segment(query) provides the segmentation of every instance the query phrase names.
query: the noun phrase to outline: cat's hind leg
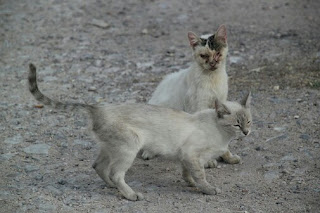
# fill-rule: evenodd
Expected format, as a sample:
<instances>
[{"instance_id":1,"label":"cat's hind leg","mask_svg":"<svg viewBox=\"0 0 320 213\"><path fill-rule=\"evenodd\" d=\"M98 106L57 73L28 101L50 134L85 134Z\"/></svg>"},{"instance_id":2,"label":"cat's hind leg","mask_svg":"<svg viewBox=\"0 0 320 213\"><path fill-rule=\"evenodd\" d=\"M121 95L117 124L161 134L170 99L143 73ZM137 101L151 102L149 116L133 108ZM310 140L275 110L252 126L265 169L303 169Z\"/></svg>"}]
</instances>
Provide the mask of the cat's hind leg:
<instances>
[{"instance_id":1,"label":"cat's hind leg","mask_svg":"<svg viewBox=\"0 0 320 213\"><path fill-rule=\"evenodd\" d=\"M132 188L126 184L125 179L124 181L126 171L130 168L138 152L139 151L134 151L129 149L127 150L118 150L118 152L114 151L112 155L112 161L110 173L110 178L114 184L115 184L122 195L129 200L135 201L139 200L143 200L143 195L132 190Z\"/></svg>"},{"instance_id":2,"label":"cat's hind leg","mask_svg":"<svg viewBox=\"0 0 320 213\"><path fill-rule=\"evenodd\" d=\"M233 155L228 149L228 151L220 157L227 163L232 164L236 164L240 163L241 159L240 156L236 155Z\"/></svg>"},{"instance_id":3,"label":"cat's hind leg","mask_svg":"<svg viewBox=\"0 0 320 213\"><path fill-rule=\"evenodd\" d=\"M109 187L115 188L116 187L114 183L113 183L109 177L110 171L110 163L109 156L101 150L99 155L97 159L95 161L92 166L100 177L101 178L107 183Z\"/></svg>"}]
</instances>

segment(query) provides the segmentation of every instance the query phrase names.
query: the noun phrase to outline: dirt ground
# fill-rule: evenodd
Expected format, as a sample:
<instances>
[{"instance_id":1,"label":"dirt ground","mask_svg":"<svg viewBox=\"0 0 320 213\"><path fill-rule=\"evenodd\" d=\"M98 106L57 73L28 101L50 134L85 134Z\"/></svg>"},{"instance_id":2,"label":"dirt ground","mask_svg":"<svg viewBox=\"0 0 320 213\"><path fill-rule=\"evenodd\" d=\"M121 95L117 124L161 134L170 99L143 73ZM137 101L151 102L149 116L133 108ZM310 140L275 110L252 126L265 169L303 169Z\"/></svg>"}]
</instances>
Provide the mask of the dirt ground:
<instances>
[{"instance_id":1,"label":"dirt ground","mask_svg":"<svg viewBox=\"0 0 320 213\"><path fill-rule=\"evenodd\" d=\"M320 203L320 89L320 0L223 1L199 0L195 1L133 0L118 1L84 0L28 0L0 0L0 141L0 212L152 212L319 212ZM121 197L116 189L109 189L91 167L97 153L97 145L86 129L87 119L86 114L58 112L47 107L37 108L37 103L27 90L27 77L28 65L31 61L38 67L40 88L48 95L57 99L92 103L103 102L146 102L164 75L188 67L193 59L186 35L191 30L198 34L213 33L222 22L227 26L229 49L227 69L229 77L229 100L238 100L248 89L253 93L252 110L254 121L252 134L242 140L232 141L231 150L242 157L242 163L237 165L220 163L218 168L207 170L207 180L221 188L223 192L215 196L204 195L194 188L187 187L182 179L179 165L159 158L148 161L137 159L125 179L133 189L144 194L145 201L131 202Z\"/></svg>"}]
</instances>

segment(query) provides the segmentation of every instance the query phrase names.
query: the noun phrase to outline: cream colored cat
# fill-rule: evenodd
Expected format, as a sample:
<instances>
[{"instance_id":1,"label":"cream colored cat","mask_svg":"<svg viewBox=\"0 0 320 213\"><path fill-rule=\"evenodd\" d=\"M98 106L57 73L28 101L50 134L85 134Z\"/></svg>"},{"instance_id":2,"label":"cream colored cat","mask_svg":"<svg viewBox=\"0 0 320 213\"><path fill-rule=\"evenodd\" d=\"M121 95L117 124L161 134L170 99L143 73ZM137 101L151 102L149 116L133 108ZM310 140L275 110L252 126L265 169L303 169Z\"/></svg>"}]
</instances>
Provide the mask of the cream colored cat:
<instances>
[{"instance_id":1,"label":"cream colored cat","mask_svg":"<svg viewBox=\"0 0 320 213\"><path fill-rule=\"evenodd\" d=\"M159 84L148 103L150 104L169 107L175 109L182 110L191 113L210 108L215 99L219 99L222 103L227 100L228 90L228 77L226 71L226 58L228 50L226 29L224 25L221 25L218 29L215 35L208 35L201 38L190 32L188 34L189 41L193 50L194 62L189 69L170 74Z\"/></svg>"},{"instance_id":2,"label":"cream colored cat","mask_svg":"<svg viewBox=\"0 0 320 213\"><path fill-rule=\"evenodd\" d=\"M226 102L228 93L228 77L226 71L226 60L228 51L226 27L222 24L214 35L208 35L199 37L192 32L187 33L190 45L193 49L194 61L190 68L174 73L170 74L159 84L148 103L150 104L168 107L192 113L210 108L216 99L218 99L222 102ZM225 162L234 164L240 162L240 157L235 154L231 160ZM145 159L150 159L154 157L151 153L144 151L141 156ZM214 167L218 164L214 159L206 164L206 167ZM232 155L229 151L229 155L232 156Z\"/></svg>"},{"instance_id":3,"label":"cream colored cat","mask_svg":"<svg viewBox=\"0 0 320 213\"><path fill-rule=\"evenodd\" d=\"M215 105L215 109L207 109L191 114L184 112L158 106L138 104L112 104L99 106L76 103L64 103L52 100L40 92L37 85L36 76L36 69L34 65L30 64L29 78L29 90L38 101L55 108L69 111L79 109L85 109L89 114L92 121L92 129L101 145L100 153L93 166L97 173L108 185L117 187L123 196L130 200L139 200L143 199L143 194L134 191L124 180L126 171L130 168L138 152L142 149L146 150L151 153L157 154L180 162L183 169L183 178L189 185L198 187L204 194L216 194L217 189L206 181L204 165L211 157L217 157L225 154L228 158L228 145L230 141L241 134L248 135L251 127L250 98L250 94L247 95L240 104L233 102L227 102L223 104L216 100Z\"/></svg>"}]
</instances>

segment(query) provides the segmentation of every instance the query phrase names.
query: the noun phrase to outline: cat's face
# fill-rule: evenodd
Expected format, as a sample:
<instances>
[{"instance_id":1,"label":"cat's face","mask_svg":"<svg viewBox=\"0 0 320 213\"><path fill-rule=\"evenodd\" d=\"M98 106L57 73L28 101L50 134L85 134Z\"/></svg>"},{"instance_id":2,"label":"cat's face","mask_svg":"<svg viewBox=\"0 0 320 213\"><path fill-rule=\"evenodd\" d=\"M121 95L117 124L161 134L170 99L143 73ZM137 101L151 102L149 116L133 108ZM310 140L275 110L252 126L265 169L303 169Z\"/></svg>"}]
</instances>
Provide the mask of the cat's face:
<instances>
[{"instance_id":1,"label":"cat's face","mask_svg":"<svg viewBox=\"0 0 320 213\"><path fill-rule=\"evenodd\" d=\"M212 35L208 35L199 37L195 34L193 32L189 32L188 35L189 41L194 53L194 57L199 66L203 69L207 71L213 71L219 68L221 61L225 60L228 50L227 44L227 40L226 27L222 24L218 29L216 33Z\"/></svg>"},{"instance_id":2,"label":"cat's face","mask_svg":"<svg viewBox=\"0 0 320 213\"><path fill-rule=\"evenodd\" d=\"M251 114L249 109L248 109L245 108L241 110L237 112L236 111L235 118L233 121L232 126L235 130L237 134L237 136L245 136L249 135L251 131L251 127L252 119Z\"/></svg>"},{"instance_id":3,"label":"cat's face","mask_svg":"<svg viewBox=\"0 0 320 213\"><path fill-rule=\"evenodd\" d=\"M234 102L228 106L227 106L223 104L216 103L215 107L218 115L219 121L222 125L232 129L236 133L237 137L245 136L249 135L251 131L252 117L250 109L251 94L249 92L240 103L241 104L234 103Z\"/></svg>"}]
</instances>

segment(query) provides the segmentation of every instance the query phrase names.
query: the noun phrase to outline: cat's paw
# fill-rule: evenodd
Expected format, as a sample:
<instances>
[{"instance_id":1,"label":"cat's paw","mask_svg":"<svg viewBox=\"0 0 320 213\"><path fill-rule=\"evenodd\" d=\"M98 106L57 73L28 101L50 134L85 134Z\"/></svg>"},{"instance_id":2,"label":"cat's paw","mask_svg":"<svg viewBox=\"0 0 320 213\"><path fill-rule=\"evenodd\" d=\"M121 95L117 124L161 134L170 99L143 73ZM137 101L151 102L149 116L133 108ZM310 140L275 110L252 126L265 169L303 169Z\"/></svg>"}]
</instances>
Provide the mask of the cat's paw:
<instances>
[{"instance_id":1,"label":"cat's paw","mask_svg":"<svg viewBox=\"0 0 320 213\"><path fill-rule=\"evenodd\" d=\"M215 195L221 193L221 190L218 188L211 186L210 187L202 188L201 189L202 193L209 195Z\"/></svg>"},{"instance_id":2,"label":"cat's paw","mask_svg":"<svg viewBox=\"0 0 320 213\"><path fill-rule=\"evenodd\" d=\"M196 185L195 181L192 179L190 179L184 178L185 181L189 187L195 187Z\"/></svg>"},{"instance_id":3,"label":"cat's paw","mask_svg":"<svg viewBox=\"0 0 320 213\"><path fill-rule=\"evenodd\" d=\"M113 182L109 181L110 182L107 182L108 187L111 188L117 188L117 187Z\"/></svg>"},{"instance_id":4,"label":"cat's paw","mask_svg":"<svg viewBox=\"0 0 320 213\"><path fill-rule=\"evenodd\" d=\"M155 157L156 156L147 151L143 151L143 154L142 152L141 157L145 160L149 160Z\"/></svg>"},{"instance_id":5,"label":"cat's paw","mask_svg":"<svg viewBox=\"0 0 320 213\"><path fill-rule=\"evenodd\" d=\"M219 188L217 187L215 188L216 194L221 194L222 192L223 191Z\"/></svg>"},{"instance_id":6,"label":"cat's paw","mask_svg":"<svg viewBox=\"0 0 320 213\"><path fill-rule=\"evenodd\" d=\"M144 200L144 197L142 193L137 192L136 194L137 196L137 200L139 201Z\"/></svg>"},{"instance_id":7,"label":"cat's paw","mask_svg":"<svg viewBox=\"0 0 320 213\"><path fill-rule=\"evenodd\" d=\"M134 193L127 196L123 195L126 199L133 201L139 201L144 199L144 197L141 193L137 192L139 193Z\"/></svg>"},{"instance_id":8,"label":"cat's paw","mask_svg":"<svg viewBox=\"0 0 320 213\"><path fill-rule=\"evenodd\" d=\"M214 159L210 160L204 165L204 168L216 168L218 164L216 160Z\"/></svg>"},{"instance_id":9,"label":"cat's paw","mask_svg":"<svg viewBox=\"0 0 320 213\"><path fill-rule=\"evenodd\" d=\"M224 159L224 161L230 164L239 164L241 160L241 157L235 154L236 155L234 155L231 157L227 159Z\"/></svg>"}]
</instances>

